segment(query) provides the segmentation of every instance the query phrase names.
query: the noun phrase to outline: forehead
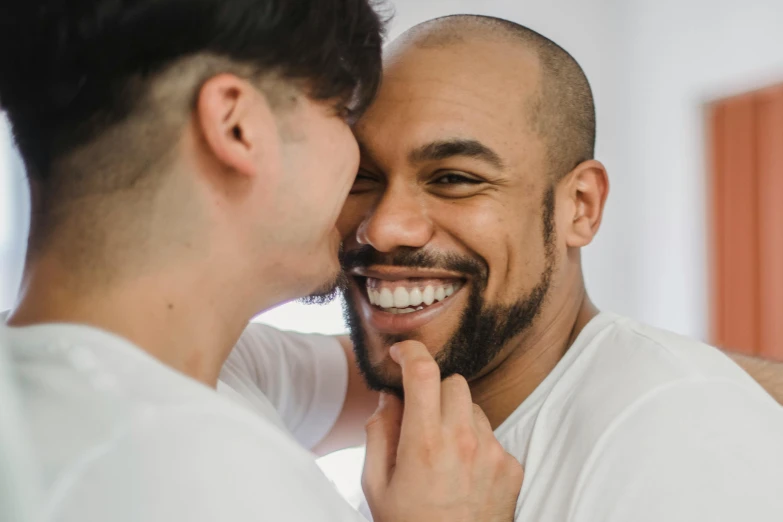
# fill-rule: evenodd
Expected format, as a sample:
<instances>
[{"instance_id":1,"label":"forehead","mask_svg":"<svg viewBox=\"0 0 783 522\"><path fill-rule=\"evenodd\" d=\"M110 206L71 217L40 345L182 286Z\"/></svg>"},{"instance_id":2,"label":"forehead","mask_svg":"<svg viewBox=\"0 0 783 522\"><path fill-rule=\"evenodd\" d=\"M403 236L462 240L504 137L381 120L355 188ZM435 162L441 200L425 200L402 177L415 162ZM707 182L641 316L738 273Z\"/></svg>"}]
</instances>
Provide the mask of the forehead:
<instances>
[{"instance_id":1,"label":"forehead","mask_svg":"<svg viewBox=\"0 0 783 522\"><path fill-rule=\"evenodd\" d=\"M386 57L383 83L376 101L356 126L357 137L365 149L382 161L384 156L399 158L412 149L438 140L459 138L477 140L513 162L515 155L529 153L540 141L535 134L530 121L540 82L538 60L530 50L505 42L472 42L453 44L443 47L418 47L409 45L393 51Z\"/></svg>"}]
</instances>

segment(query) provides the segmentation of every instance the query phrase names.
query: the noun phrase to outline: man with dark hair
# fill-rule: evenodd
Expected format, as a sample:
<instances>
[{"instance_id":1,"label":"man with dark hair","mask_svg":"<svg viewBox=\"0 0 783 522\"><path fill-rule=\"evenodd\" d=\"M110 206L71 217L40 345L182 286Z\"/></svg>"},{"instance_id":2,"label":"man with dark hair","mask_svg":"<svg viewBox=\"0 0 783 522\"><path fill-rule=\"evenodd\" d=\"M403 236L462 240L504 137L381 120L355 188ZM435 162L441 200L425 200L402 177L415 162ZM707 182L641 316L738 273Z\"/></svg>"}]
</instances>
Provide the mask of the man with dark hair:
<instances>
[{"instance_id":1,"label":"man with dark hair","mask_svg":"<svg viewBox=\"0 0 783 522\"><path fill-rule=\"evenodd\" d=\"M600 227L608 191L608 172L594 157L595 117L590 86L577 62L560 47L534 31L503 20L474 16L454 16L427 22L410 30L387 49L383 85L375 102L354 128L363 153L358 176L338 222L343 238L342 264L348 275L346 315L359 368L370 387L403 396L400 375L388 348L403 340L420 340L438 361L443 375L462 374L468 379L475 402L485 411L500 442L525 466L525 481L516 511L517 521L778 521L783 511L779 477L783 464L783 410L748 375L716 349L597 309L589 299L582 274L580 250L591 242ZM349 377L346 404L339 421L320 445L324 451L340 448L353 432L345 428L365 404ZM227 372L239 372L244 361L275 350L245 337L230 358Z\"/></svg>"},{"instance_id":2,"label":"man with dark hair","mask_svg":"<svg viewBox=\"0 0 783 522\"><path fill-rule=\"evenodd\" d=\"M339 273L337 218L357 172L358 149L348 124L374 97L380 77L381 21L366 0L36 0L0 6L0 104L7 113L28 171L32 196L32 225L20 301L0 330L7 337L44 483L43 519L63 521L343 521L361 518L340 497L286 428L296 425L304 432L317 432L332 420L322 411L336 409L326 383L316 380L265 395L228 378L220 388L239 405L214 392L222 365L252 315L290 298L329 291ZM466 380L455 376L442 382L436 362L419 342L399 343L391 352L405 374L406 408L389 396L368 426L368 458L365 484L379 520L510 520L521 483L521 466L499 446L484 415L473 405ZM340 353L331 348L316 352L304 371L344 364ZM285 407L287 403L308 405L312 410Z\"/></svg>"}]
</instances>

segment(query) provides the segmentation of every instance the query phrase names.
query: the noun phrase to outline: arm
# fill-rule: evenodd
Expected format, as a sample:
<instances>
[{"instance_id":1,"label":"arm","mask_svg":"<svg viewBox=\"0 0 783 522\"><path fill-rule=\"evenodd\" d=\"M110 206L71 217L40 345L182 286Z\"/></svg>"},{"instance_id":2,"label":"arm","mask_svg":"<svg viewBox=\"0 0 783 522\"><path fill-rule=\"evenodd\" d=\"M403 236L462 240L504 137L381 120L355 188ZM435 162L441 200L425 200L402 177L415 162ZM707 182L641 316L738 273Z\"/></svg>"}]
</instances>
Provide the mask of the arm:
<instances>
[{"instance_id":1,"label":"arm","mask_svg":"<svg viewBox=\"0 0 783 522\"><path fill-rule=\"evenodd\" d=\"M223 367L221 382L252 402L255 396L262 393L300 443L320 456L338 450L364 444L364 424L377 407L378 394L367 389L355 363L351 341L346 337L331 337L284 332L262 324L251 324L246 329Z\"/></svg>"},{"instance_id":2,"label":"arm","mask_svg":"<svg viewBox=\"0 0 783 522\"><path fill-rule=\"evenodd\" d=\"M727 352L728 355L752 377L775 399L783 405L783 362L774 362L756 357Z\"/></svg>"},{"instance_id":3,"label":"arm","mask_svg":"<svg viewBox=\"0 0 783 522\"><path fill-rule=\"evenodd\" d=\"M348 384L346 397L340 414L334 426L324 439L313 450L317 455L322 456L332 452L351 447L359 446L365 444L365 424L378 406L378 393L368 389L355 363L355 357L350 339L346 337L338 337L340 343L344 350L348 367Z\"/></svg>"}]
</instances>

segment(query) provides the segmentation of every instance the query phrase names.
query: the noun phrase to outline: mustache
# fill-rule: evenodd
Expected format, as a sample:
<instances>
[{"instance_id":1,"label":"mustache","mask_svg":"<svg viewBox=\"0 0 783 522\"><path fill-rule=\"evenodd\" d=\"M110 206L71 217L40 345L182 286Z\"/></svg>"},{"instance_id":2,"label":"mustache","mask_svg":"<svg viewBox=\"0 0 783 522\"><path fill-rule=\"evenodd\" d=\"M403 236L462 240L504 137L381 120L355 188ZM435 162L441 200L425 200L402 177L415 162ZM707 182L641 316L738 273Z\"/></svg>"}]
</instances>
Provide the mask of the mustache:
<instances>
[{"instance_id":1,"label":"mustache","mask_svg":"<svg viewBox=\"0 0 783 522\"><path fill-rule=\"evenodd\" d=\"M444 270L463 274L478 280L485 280L488 275L488 264L483 258L450 252L445 254L411 247L401 247L390 253L385 253L378 251L368 244L349 251L341 250L340 255L340 263L344 272L359 268L367 268L374 265L393 266L409 268L420 268Z\"/></svg>"}]
</instances>

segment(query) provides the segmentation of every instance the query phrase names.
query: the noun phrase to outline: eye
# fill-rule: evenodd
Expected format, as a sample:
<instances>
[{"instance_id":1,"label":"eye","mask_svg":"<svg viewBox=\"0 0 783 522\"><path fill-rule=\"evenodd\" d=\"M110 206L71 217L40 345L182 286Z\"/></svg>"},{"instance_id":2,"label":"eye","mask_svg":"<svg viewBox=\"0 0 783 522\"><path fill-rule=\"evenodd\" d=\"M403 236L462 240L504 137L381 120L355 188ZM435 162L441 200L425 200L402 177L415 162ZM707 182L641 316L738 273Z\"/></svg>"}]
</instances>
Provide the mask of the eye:
<instances>
[{"instance_id":1,"label":"eye","mask_svg":"<svg viewBox=\"0 0 783 522\"><path fill-rule=\"evenodd\" d=\"M468 177L464 175L457 173L448 173L437 178L433 182L434 184L443 185L468 184L474 185L483 183L482 181L477 179Z\"/></svg>"},{"instance_id":2,"label":"eye","mask_svg":"<svg viewBox=\"0 0 783 522\"><path fill-rule=\"evenodd\" d=\"M486 180L468 174L457 172L444 172L434 177L429 183L430 187L430 192L442 198L453 199L468 198L484 191L487 185Z\"/></svg>"},{"instance_id":3,"label":"eye","mask_svg":"<svg viewBox=\"0 0 783 522\"><path fill-rule=\"evenodd\" d=\"M353 185L350 192L351 195L365 193L373 190L380 186L381 181L378 176L364 169L360 168L357 174Z\"/></svg>"}]
</instances>

